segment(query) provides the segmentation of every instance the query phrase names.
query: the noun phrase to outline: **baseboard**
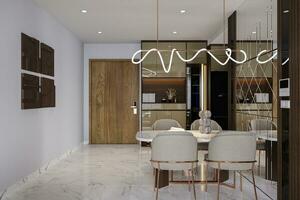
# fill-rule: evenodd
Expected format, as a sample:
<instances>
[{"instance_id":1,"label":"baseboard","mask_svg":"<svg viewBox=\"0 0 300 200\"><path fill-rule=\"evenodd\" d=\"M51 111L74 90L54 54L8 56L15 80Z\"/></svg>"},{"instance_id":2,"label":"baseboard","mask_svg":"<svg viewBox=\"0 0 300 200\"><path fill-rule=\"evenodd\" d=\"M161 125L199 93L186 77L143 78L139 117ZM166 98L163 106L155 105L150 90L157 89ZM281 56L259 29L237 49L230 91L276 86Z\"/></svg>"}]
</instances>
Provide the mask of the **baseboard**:
<instances>
[{"instance_id":1,"label":"baseboard","mask_svg":"<svg viewBox=\"0 0 300 200\"><path fill-rule=\"evenodd\" d=\"M84 141L83 143L84 145L88 145L89 143L89 141Z\"/></svg>"},{"instance_id":2,"label":"baseboard","mask_svg":"<svg viewBox=\"0 0 300 200\"><path fill-rule=\"evenodd\" d=\"M57 158L54 159L50 161L45 165L41 167L37 170L20 180L3 191L0 191L0 200L10 193L14 192L15 191L21 186L26 183L26 182L38 177L39 176L57 164L61 161L66 159L68 157L73 153L77 151L82 145L85 145L85 142L82 142L80 145L71 150L69 150Z\"/></svg>"}]
</instances>

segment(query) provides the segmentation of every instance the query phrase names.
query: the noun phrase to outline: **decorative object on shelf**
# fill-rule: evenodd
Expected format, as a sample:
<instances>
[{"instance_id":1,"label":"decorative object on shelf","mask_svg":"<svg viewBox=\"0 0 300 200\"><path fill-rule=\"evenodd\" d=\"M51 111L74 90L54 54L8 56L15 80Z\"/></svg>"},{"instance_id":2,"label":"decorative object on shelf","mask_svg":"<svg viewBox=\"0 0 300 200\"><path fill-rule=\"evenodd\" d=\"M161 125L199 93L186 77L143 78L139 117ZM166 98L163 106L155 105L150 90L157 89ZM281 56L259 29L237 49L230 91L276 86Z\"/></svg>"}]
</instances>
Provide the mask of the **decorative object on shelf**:
<instances>
[{"instance_id":1,"label":"decorative object on shelf","mask_svg":"<svg viewBox=\"0 0 300 200\"><path fill-rule=\"evenodd\" d=\"M176 90L173 88L168 88L168 90L166 92L168 100L169 103L176 102Z\"/></svg>"},{"instance_id":2,"label":"decorative object on shelf","mask_svg":"<svg viewBox=\"0 0 300 200\"><path fill-rule=\"evenodd\" d=\"M203 110L199 112L199 116L200 118L199 122L200 124L199 129L200 133L202 133L209 134L211 131L211 122L210 118L211 116L211 112L207 110L205 111L204 112Z\"/></svg>"}]
</instances>

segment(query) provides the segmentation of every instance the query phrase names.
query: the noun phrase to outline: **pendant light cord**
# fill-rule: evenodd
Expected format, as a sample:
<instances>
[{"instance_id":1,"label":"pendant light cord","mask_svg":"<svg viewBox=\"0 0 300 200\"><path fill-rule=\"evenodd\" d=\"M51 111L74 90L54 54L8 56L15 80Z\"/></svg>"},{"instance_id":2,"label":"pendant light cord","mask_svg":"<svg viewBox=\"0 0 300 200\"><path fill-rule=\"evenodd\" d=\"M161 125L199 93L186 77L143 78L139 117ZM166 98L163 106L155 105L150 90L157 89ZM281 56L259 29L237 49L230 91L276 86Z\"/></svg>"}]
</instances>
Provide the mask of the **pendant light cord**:
<instances>
[{"instance_id":1,"label":"pendant light cord","mask_svg":"<svg viewBox=\"0 0 300 200\"><path fill-rule=\"evenodd\" d=\"M157 21L156 28L156 32L157 44L156 45L158 50L159 36L159 0L157 0L156 3L157 12L157 16L156 21L157 19L156 23Z\"/></svg>"},{"instance_id":2,"label":"pendant light cord","mask_svg":"<svg viewBox=\"0 0 300 200\"><path fill-rule=\"evenodd\" d=\"M222 31L224 31L223 36L224 48L226 48L226 13L225 0L223 0L223 21L224 25L223 26L224 30Z\"/></svg>"}]
</instances>

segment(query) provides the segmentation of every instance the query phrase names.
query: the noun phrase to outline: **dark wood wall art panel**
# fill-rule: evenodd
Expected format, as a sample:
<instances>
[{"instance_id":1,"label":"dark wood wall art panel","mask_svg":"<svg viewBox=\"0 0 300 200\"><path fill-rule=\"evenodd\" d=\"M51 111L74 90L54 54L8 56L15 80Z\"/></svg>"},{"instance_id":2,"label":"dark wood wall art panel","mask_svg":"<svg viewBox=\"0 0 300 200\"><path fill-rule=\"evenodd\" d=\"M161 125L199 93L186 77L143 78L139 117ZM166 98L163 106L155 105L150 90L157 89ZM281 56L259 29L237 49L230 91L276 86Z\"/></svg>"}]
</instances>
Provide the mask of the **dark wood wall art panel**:
<instances>
[{"instance_id":1,"label":"dark wood wall art panel","mask_svg":"<svg viewBox=\"0 0 300 200\"><path fill-rule=\"evenodd\" d=\"M40 72L39 55L39 48L40 44L39 41L23 33L21 35L21 54L22 56L21 61L22 69L34 72Z\"/></svg>"},{"instance_id":2,"label":"dark wood wall art panel","mask_svg":"<svg viewBox=\"0 0 300 200\"><path fill-rule=\"evenodd\" d=\"M53 76L54 76L54 49L47 45L43 43L41 43L41 73L46 75Z\"/></svg>"},{"instance_id":3,"label":"dark wood wall art panel","mask_svg":"<svg viewBox=\"0 0 300 200\"><path fill-rule=\"evenodd\" d=\"M30 71L22 73L22 109L27 109L49 107L55 107L55 85L54 80L43 77L45 75L50 76L54 76L54 49L47 45L43 43L40 44L39 40L33 38L21 32L21 67L23 70ZM37 76L32 75L29 72L33 72L37 73Z\"/></svg>"},{"instance_id":4,"label":"dark wood wall art panel","mask_svg":"<svg viewBox=\"0 0 300 200\"><path fill-rule=\"evenodd\" d=\"M39 77L31 75L26 74L22 74L22 109L28 109L39 108L40 106L40 102L39 83Z\"/></svg>"},{"instance_id":5,"label":"dark wood wall art panel","mask_svg":"<svg viewBox=\"0 0 300 200\"><path fill-rule=\"evenodd\" d=\"M55 107L55 89L54 80L45 78L41 78L41 107Z\"/></svg>"}]
</instances>

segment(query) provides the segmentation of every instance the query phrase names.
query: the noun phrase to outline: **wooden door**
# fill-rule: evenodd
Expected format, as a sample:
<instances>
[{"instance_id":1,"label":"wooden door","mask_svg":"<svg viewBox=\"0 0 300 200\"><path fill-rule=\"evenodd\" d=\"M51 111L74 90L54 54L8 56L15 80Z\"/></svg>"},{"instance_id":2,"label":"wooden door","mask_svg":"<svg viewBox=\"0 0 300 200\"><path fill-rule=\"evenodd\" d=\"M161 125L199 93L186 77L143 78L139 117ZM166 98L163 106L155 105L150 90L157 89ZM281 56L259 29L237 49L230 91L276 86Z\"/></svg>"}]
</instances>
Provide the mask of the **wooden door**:
<instances>
[{"instance_id":1,"label":"wooden door","mask_svg":"<svg viewBox=\"0 0 300 200\"><path fill-rule=\"evenodd\" d=\"M138 114L134 114L132 106L135 101L138 106L139 84L139 71L138 66L133 64L128 60L92 60L90 63L90 144L129 144L136 143L135 135L138 130Z\"/></svg>"}]
</instances>

